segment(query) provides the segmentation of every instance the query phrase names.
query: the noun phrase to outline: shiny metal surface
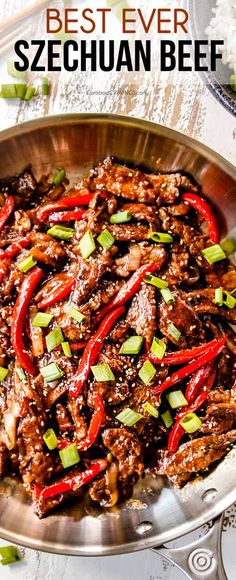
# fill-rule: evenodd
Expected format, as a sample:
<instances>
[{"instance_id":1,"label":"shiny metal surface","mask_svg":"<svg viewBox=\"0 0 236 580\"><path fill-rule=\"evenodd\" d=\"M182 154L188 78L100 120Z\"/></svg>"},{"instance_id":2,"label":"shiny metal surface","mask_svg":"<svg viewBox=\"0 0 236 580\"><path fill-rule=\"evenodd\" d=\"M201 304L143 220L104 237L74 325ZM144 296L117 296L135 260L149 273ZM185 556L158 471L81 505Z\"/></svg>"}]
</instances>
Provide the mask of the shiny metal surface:
<instances>
[{"instance_id":1,"label":"shiny metal surface","mask_svg":"<svg viewBox=\"0 0 236 580\"><path fill-rule=\"evenodd\" d=\"M215 517L236 500L236 469L235 452L233 449L224 461L202 481L185 487L181 492L169 487L163 478L156 479L151 478L138 484L134 492L135 504L130 503L119 510L108 513L87 515L80 504L67 507L41 521L33 514L29 499L19 485L8 480L0 485L0 536L8 540L34 548L59 553L83 555L106 555L134 551L162 544L188 532ZM236 172L234 167L211 150L183 135L152 123L123 117L99 115L70 115L40 119L0 133L0 177L11 175L31 162L38 177L52 167L63 165L73 180L108 155L113 155L125 161L142 164L151 169L177 170L182 169L192 174L216 205L224 234L235 226L236 202Z\"/></svg>"}]
</instances>

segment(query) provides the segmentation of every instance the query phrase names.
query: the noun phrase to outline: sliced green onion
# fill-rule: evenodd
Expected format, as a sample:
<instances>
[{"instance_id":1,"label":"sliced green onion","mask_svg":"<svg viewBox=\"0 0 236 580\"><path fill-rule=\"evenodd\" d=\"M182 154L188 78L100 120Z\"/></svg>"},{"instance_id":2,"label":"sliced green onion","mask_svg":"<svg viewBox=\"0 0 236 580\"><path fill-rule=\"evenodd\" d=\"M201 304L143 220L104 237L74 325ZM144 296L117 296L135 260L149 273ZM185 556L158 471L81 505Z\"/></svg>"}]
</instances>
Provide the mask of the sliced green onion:
<instances>
[{"instance_id":1,"label":"sliced green onion","mask_svg":"<svg viewBox=\"0 0 236 580\"><path fill-rule=\"evenodd\" d=\"M25 72L16 70L15 64L13 60L8 60L7 63L7 71L9 75L17 79L22 79L22 80L26 78L26 74Z\"/></svg>"},{"instance_id":2,"label":"sliced green onion","mask_svg":"<svg viewBox=\"0 0 236 580\"><path fill-rule=\"evenodd\" d=\"M226 258L226 254L225 253L219 244L218 244L211 246L202 250L202 253L209 264L211 265Z\"/></svg>"},{"instance_id":3,"label":"sliced green onion","mask_svg":"<svg viewBox=\"0 0 236 580\"><path fill-rule=\"evenodd\" d=\"M69 342L65 342L67 341L63 342L62 341L61 345L64 353L67 358L71 358L72 356L72 354Z\"/></svg>"},{"instance_id":4,"label":"sliced green onion","mask_svg":"<svg viewBox=\"0 0 236 580\"><path fill-rule=\"evenodd\" d=\"M159 412L151 403L147 402L146 402L143 407L143 409L151 415L156 418L158 418L159 414Z\"/></svg>"},{"instance_id":5,"label":"sliced green onion","mask_svg":"<svg viewBox=\"0 0 236 580\"><path fill-rule=\"evenodd\" d=\"M232 238L228 238L221 242L221 247L224 251L225 253L229 255L233 254L236 250L236 239Z\"/></svg>"},{"instance_id":6,"label":"sliced green onion","mask_svg":"<svg viewBox=\"0 0 236 580\"><path fill-rule=\"evenodd\" d=\"M0 554L1 558L0 562L2 565L6 565L11 564L17 562L21 559L19 552L15 546L9 545L10 546L5 546L0 548Z\"/></svg>"},{"instance_id":7,"label":"sliced green onion","mask_svg":"<svg viewBox=\"0 0 236 580\"><path fill-rule=\"evenodd\" d=\"M174 302L175 300L174 296L169 289L170 288L163 288L165 289L161 289L160 292L166 304L170 304Z\"/></svg>"},{"instance_id":8,"label":"sliced green onion","mask_svg":"<svg viewBox=\"0 0 236 580\"><path fill-rule=\"evenodd\" d=\"M17 94L15 84L2 84L1 87L0 97L8 99L9 98L16 98L17 96Z\"/></svg>"},{"instance_id":9,"label":"sliced green onion","mask_svg":"<svg viewBox=\"0 0 236 580\"><path fill-rule=\"evenodd\" d=\"M54 316L53 314L47 314L42 312L38 312L32 322L32 326L46 328L50 323Z\"/></svg>"},{"instance_id":10,"label":"sliced green onion","mask_svg":"<svg viewBox=\"0 0 236 580\"><path fill-rule=\"evenodd\" d=\"M115 240L115 239L107 229L104 229L97 239L104 249L107 250L114 244Z\"/></svg>"},{"instance_id":11,"label":"sliced green onion","mask_svg":"<svg viewBox=\"0 0 236 580\"><path fill-rule=\"evenodd\" d=\"M56 225L47 230L47 234L48 234L57 239L63 240L67 240L74 236L75 232L76 231L72 228L70 228L58 225Z\"/></svg>"},{"instance_id":12,"label":"sliced green onion","mask_svg":"<svg viewBox=\"0 0 236 580\"><path fill-rule=\"evenodd\" d=\"M59 379L63 377L65 373L64 373L56 363L50 363L50 364L40 369L40 373L41 373L46 382L52 382Z\"/></svg>"},{"instance_id":13,"label":"sliced green onion","mask_svg":"<svg viewBox=\"0 0 236 580\"><path fill-rule=\"evenodd\" d=\"M157 288L162 289L166 289L168 286L167 282L157 277L150 274L147 274L144 279L145 282L154 286Z\"/></svg>"},{"instance_id":14,"label":"sliced green onion","mask_svg":"<svg viewBox=\"0 0 236 580\"><path fill-rule=\"evenodd\" d=\"M173 242L173 238L170 234L166 233L158 232L151 232L149 235L149 236L153 241L161 243L171 243Z\"/></svg>"},{"instance_id":15,"label":"sliced green onion","mask_svg":"<svg viewBox=\"0 0 236 580\"><path fill-rule=\"evenodd\" d=\"M44 96L48 96L49 92L50 83L48 78L47 77L43 77L45 78L42 78L42 95Z\"/></svg>"},{"instance_id":16,"label":"sliced green onion","mask_svg":"<svg viewBox=\"0 0 236 580\"><path fill-rule=\"evenodd\" d=\"M151 382L157 372L153 364L148 360L146 360L139 372L138 374L142 381L147 385Z\"/></svg>"},{"instance_id":17,"label":"sliced green onion","mask_svg":"<svg viewBox=\"0 0 236 580\"><path fill-rule=\"evenodd\" d=\"M236 74L232 74L230 78L230 85L232 90L236 92Z\"/></svg>"},{"instance_id":18,"label":"sliced green onion","mask_svg":"<svg viewBox=\"0 0 236 580\"><path fill-rule=\"evenodd\" d=\"M63 466L64 468L68 468L76 464L80 461L80 457L75 442L67 447L59 451L60 458Z\"/></svg>"},{"instance_id":19,"label":"sliced green onion","mask_svg":"<svg viewBox=\"0 0 236 580\"><path fill-rule=\"evenodd\" d=\"M37 264L37 260L34 259L32 255L28 256L28 257L18 264L18 268L22 273L26 273L31 269Z\"/></svg>"},{"instance_id":20,"label":"sliced green onion","mask_svg":"<svg viewBox=\"0 0 236 580\"><path fill-rule=\"evenodd\" d=\"M114 381L115 377L109 365L107 364L100 364L102 365L97 365L91 366L91 369L94 376L97 382L101 382Z\"/></svg>"},{"instance_id":21,"label":"sliced green onion","mask_svg":"<svg viewBox=\"0 0 236 580\"><path fill-rule=\"evenodd\" d=\"M172 426L174 422L173 418L169 410L166 410L161 416L161 417L166 428L168 428Z\"/></svg>"},{"instance_id":22,"label":"sliced green onion","mask_svg":"<svg viewBox=\"0 0 236 580\"><path fill-rule=\"evenodd\" d=\"M17 374L19 378L22 383L27 384L28 384L28 382L24 369L18 366L16 366L15 369Z\"/></svg>"},{"instance_id":23,"label":"sliced green onion","mask_svg":"<svg viewBox=\"0 0 236 580\"><path fill-rule=\"evenodd\" d=\"M152 342L151 349L151 353L159 359L162 359L164 356L166 349L166 344L162 341L155 337L154 337Z\"/></svg>"},{"instance_id":24,"label":"sliced green onion","mask_svg":"<svg viewBox=\"0 0 236 580\"><path fill-rule=\"evenodd\" d=\"M220 306L224 305L223 304L223 289L219 287L220 288L215 289L215 297L213 301L216 304Z\"/></svg>"},{"instance_id":25,"label":"sliced green onion","mask_svg":"<svg viewBox=\"0 0 236 580\"><path fill-rule=\"evenodd\" d=\"M236 295L236 288L234 289L229 293L233 296Z\"/></svg>"},{"instance_id":26,"label":"sliced green onion","mask_svg":"<svg viewBox=\"0 0 236 580\"><path fill-rule=\"evenodd\" d=\"M119 352L120 354L129 355L129 354L134 355L139 354L140 351L142 346L143 341L143 337L141 336L136 335L130 337L123 343Z\"/></svg>"},{"instance_id":27,"label":"sliced green onion","mask_svg":"<svg viewBox=\"0 0 236 580\"><path fill-rule=\"evenodd\" d=\"M59 186L61 184L65 177L65 170L62 168L58 168L53 175L53 177L52 181L55 186Z\"/></svg>"},{"instance_id":28,"label":"sliced green onion","mask_svg":"<svg viewBox=\"0 0 236 580\"><path fill-rule=\"evenodd\" d=\"M180 424L187 433L191 434L195 432L201 428L202 424L202 422L200 418L194 413L188 413L180 420Z\"/></svg>"},{"instance_id":29,"label":"sliced green onion","mask_svg":"<svg viewBox=\"0 0 236 580\"><path fill-rule=\"evenodd\" d=\"M59 346L64 340L63 334L61 328L59 327L55 327L46 337L46 343L47 349L49 353L55 348Z\"/></svg>"},{"instance_id":30,"label":"sliced green onion","mask_svg":"<svg viewBox=\"0 0 236 580\"><path fill-rule=\"evenodd\" d=\"M96 248L95 242L92 233L89 231L87 231L81 239L79 243L81 253L84 259L86 259L93 253Z\"/></svg>"},{"instance_id":31,"label":"sliced green onion","mask_svg":"<svg viewBox=\"0 0 236 580\"><path fill-rule=\"evenodd\" d=\"M116 417L116 419L125 425L131 427L136 424L139 420L143 418L143 416L139 413L129 408L124 408Z\"/></svg>"},{"instance_id":32,"label":"sliced green onion","mask_svg":"<svg viewBox=\"0 0 236 580\"><path fill-rule=\"evenodd\" d=\"M56 448L58 444L58 440L56 435L53 429L51 428L47 430L43 436L44 441L50 451Z\"/></svg>"},{"instance_id":33,"label":"sliced green onion","mask_svg":"<svg viewBox=\"0 0 236 580\"><path fill-rule=\"evenodd\" d=\"M29 86L27 86L26 92L24 98L25 101L29 101L36 95L36 91L35 87Z\"/></svg>"},{"instance_id":34,"label":"sliced green onion","mask_svg":"<svg viewBox=\"0 0 236 580\"><path fill-rule=\"evenodd\" d=\"M235 307L236 301L236 300L229 292L225 291L224 290L223 297L223 304L229 308L232 309Z\"/></svg>"},{"instance_id":35,"label":"sliced green onion","mask_svg":"<svg viewBox=\"0 0 236 580\"><path fill-rule=\"evenodd\" d=\"M16 85L15 83L16 95L17 97L21 99L24 99L26 93L27 87L28 86L24 83L17 83Z\"/></svg>"},{"instance_id":36,"label":"sliced green onion","mask_svg":"<svg viewBox=\"0 0 236 580\"><path fill-rule=\"evenodd\" d=\"M80 323L86 318L85 315L80 312L74 307L72 305L68 311L68 315L78 322Z\"/></svg>"},{"instance_id":37,"label":"sliced green onion","mask_svg":"<svg viewBox=\"0 0 236 580\"><path fill-rule=\"evenodd\" d=\"M117 224L129 222L132 218L132 216L131 212L127 211L120 211L110 217L110 223L113 224Z\"/></svg>"},{"instance_id":38,"label":"sliced green onion","mask_svg":"<svg viewBox=\"0 0 236 580\"><path fill-rule=\"evenodd\" d=\"M169 335L170 335L178 342L180 338L181 334L181 333L173 323L172 323L168 326L167 330Z\"/></svg>"},{"instance_id":39,"label":"sliced green onion","mask_svg":"<svg viewBox=\"0 0 236 580\"><path fill-rule=\"evenodd\" d=\"M185 397L182 392L183 391L177 390L179 391L174 391L167 394L167 399L172 409L176 409L184 406L187 405L187 401Z\"/></svg>"},{"instance_id":40,"label":"sliced green onion","mask_svg":"<svg viewBox=\"0 0 236 580\"><path fill-rule=\"evenodd\" d=\"M0 365L0 380L1 382L4 381L7 376L8 372L8 369L4 367L1 367Z\"/></svg>"}]
</instances>

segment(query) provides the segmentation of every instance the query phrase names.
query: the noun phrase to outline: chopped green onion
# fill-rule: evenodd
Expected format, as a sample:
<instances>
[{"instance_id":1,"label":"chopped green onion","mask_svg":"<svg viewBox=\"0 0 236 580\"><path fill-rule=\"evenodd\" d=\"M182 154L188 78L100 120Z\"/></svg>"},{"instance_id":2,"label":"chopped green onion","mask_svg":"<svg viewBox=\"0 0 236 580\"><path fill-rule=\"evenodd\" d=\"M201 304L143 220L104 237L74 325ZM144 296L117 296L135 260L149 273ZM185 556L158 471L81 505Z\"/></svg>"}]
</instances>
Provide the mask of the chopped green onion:
<instances>
[{"instance_id":1,"label":"chopped green onion","mask_svg":"<svg viewBox=\"0 0 236 580\"><path fill-rule=\"evenodd\" d=\"M187 405L187 401L185 397L182 392L183 391L177 390L179 391L174 391L167 394L167 399L172 409L176 409L184 406Z\"/></svg>"},{"instance_id":2,"label":"chopped green onion","mask_svg":"<svg viewBox=\"0 0 236 580\"><path fill-rule=\"evenodd\" d=\"M236 301L236 300L229 292L225 291L224 290L223 297L223 304L229 308L232 309L235 307Z\"/></svg>"},{"instance_id":3,"label":"chopped green onion","mask_svg":"<svg viewBox=\"0 0 236 580\"><path fill-rule=\"evenodd\" d=\"M152 342L151 349L151 353L159 359L162 359L164 356L166 349L166 344L158 338L154 337Z\"/></svg>"},{"instance_id":4,"label":"chopped green onion","mask_svg":"<svg viewBox=\"0 0 236 580\"><path fill-rule=\"evenodd\" d=\"M42 95L44 96L48 96L49 92L50 83L48 78L47 77L43 77L45 78L42 78Z\"/></svg>"},{"instance_id":5,"label":"chopped green onion","mask_svg":"<svg viewBox=\"0 0 236 580\"><path fill-rule=\"evenodd\" d=\"M219 244L218 244L211 246L202 250L202 253L209 264L211 265L226 258L225 252L223 250Z\"/></svg>"},{"instance_id":6,"label":"chopped green onion","mask_svg":"<svg viewBox=\"0 0 236 580\"><path fill-rule=\"evenodd\" d=\"M62 342L61 345L64 353L67 358L71 358L72 356L72 354L69 342Z\"/></svg>"},{"instance_id":7,"label":"chopped green onion","mask_svg":"<svg viewBox=\"0 0 236 580\"><path fill-rule=\"evenodd\" d=\"M7 63L7 71L9 75L17 79L22 79L22 80L26 78L26 74L25 72L16 70L15 64L13 60L8 60Z\"/></svg>"},{"instance_id":8,"label":"chopped green onion","mask_svg":"<svg viewBox=\"0 0 236 580\"><path fill-rule=\"evenodd\" d=\"M230 78L230 84L231 88L235 93L236 91L236 74L232 74Z\"/></svg>"},{"instance_id":9,"label":"chopped green onion","mask_svg":"<svg viewBox=\"0 0 236 580\"><path fill-rule=\"evenodd\" d=\"M54 316L53 314L47 314L42 312L38 312L32 322L32 326L46 328L50 323Z\"/></svg>"},{"instance_id":10,"label":"chopped green onion","mask_svg":"<svg viewBox=\"0 0 236 580\"><path fill-rule=\"evenodd\" d=\"M46 382L52 382L61 378L64 376L64 373L56 363L50 363L50 364L40 369L40 372L44 378Z\"/></svg>"},{"instance_id":11,"label":"chopped green onion","mask_svg":"<svg viewBox=\"0 0 236 580\"><path fill-rule=\"evenodd\" d=\"M234 289L229 293L233 296L236 295L236 288Z\"/></svg>"},{"instance_id":12,"label":"chopped green onion","mask_svg":"<svg viewBox=\"0 0 236 580\"><path fill-rule=\"evenodd\" d=\"M36 91L35 87L29 86L27 86L26 92L24 98L25 101L29 101L35 96L36 92Z\"/></svg>"},{"instance_id":13,"label":"chopped green onion","mask_svg":"<svg viewBox=\"0 0 236 580\"><path fill-rule=\"evenodd\" d=\"M124 408L116 417L116 419L125 425L129 427L131 427L137 423L143 416L135 411L129 408Z\"/></svg>"},{"instance_id":14,"label":"chopped green onion","mask_svg":"<svg viewBox=\"0 0 236 580\"><path fill-rule=\"evenodd\" d=\"M233 254L236 250L236 239L232 238L228 238L221 242L221 247L224 251L225 253L229 255Z\"/></svg>"},{"instance_id":15,"label":"chopped green onion","mask_svg":"<svg viewBox=\"0 0 236 580\"><path fill-rule=\"evenodd\" d=\"M167 282L157 277L150 274L147 274L144 279L144 281L160 289L166 289L168 286Z\"/></svg>"},{"instance_id":16,"label":"chopped green onion","mask_svg":"<svg viewBox=\"0 0 236 580\"><path fill-rule=\"evenodd\" d=\"M180 424L187 433L191 434L195 432L201 428L202 424L202 422L200 418L194 413L188 413L180 420Z\"/></svg>"},{"instance_id":17,"label":"chopped green onion","mask_svg":"<svg viewBox=\"0 0 236 580\"><path fill-rule=\"evenodd\" d=\"M180 338L181 334L181 333L172 322L168 327L167 329L168 333L169 334L178 342Z\"/></svg>"},{"instance_id":18,"label":"chopped green onion","mask_svg":"<svg viewBox=\"0 0 236 580\"><path fill-rule=\"evenodd\" d=\"M64 340L63 334L61 328L59 327L55 327L46 337L46 343L47 349L49 353L55 348L59 346Z\"/></svg>"},{"instance_id":19,"label":"chopped green onion","mask_svg":"<svg viewBox=\"0 0 236 580\"><path fill-rule=\"evenodd\" d=\"M161 243L171 243L173 242L173 238L170 234L166 233L158 232L151 232L149 235L149 236L153 241Z\"/></svg>"},{"instance_id":20,"label":"chopped green onion","mask_svg":"<svg viewBox=\"0 0 236 580\"><path fill-rule=\"evenodd\" d=\"M165 289L161 289L160 292L166 304L170 304L174 302L175 300L174 296L169 289L170 288L163 288Z\"/></svg>"},{"instance_id":21,"label":"chopped green onion","mask_svg":"<svg viewBox=\"0 0 236 580\"><path fill-rule=\"evenodd\" d=\"M215 297L213 301L216 304L220 306L224 305L223 304L223 289L219 287L220 288L215 289Z\"/></svg>"},{"instance_id":22,"label":"chopped green onion","mask_svg":"<svg viewBox=\"0 0 236 580\"><path fill-rule=\"evenodd\" d=\"M58 169L54 173L52 181L55 186L59 186L61 184L65 177L65 170L62 168Z\"/></svg>"},{"instance_id":23,"label":"chopped green onion","mask_svg":"<svg viewBox=\"0 0 236 580\"><path fill-rule=\"evenodd\" d=\"M87 231L81 239L79 243L81 253L84 259L86 259L93 253L96 248L95 242L92 233L89 231Z\"/></svg>"},{"instance_id":24,"label":"chopped green onion","mask_svg":"<svg viewBox=\"0 0 236 580\"><path fill-rule=\"evenodd\" d=\"M52 450L56 448L58 444L58 440L56 435L53 429L51 428L47 430L43 436L43 438L49 450Z\"/></svg>"},{"instance_id":25,"label":"chopped green onion","mask_svg":"<svg viewBox=\"0 0 236 580\"><path fill-rule=\"evenodd\" d=\"M97 365L91 366L91 369L94 376L97 382L115 381L115 377L109 365L107 364L100 364L102 365Z\"/></svg>"},{"instance_id":26,"label":"chopped green onion","mask_svg":"<svg viewBox=\"0 0 236 580\"><path fill-rule=\"evenodd\" d=\"M17 96L17 94L15 84L2 84L1 87L0 97L8 99L9 98L16 98Z\"/></svg>"},{"instance_id":27,"label":"chopped green onion","mask_svg":"<svg viewBox=\"0 0 236 580\"><path fill-rule=\"evenodd\" d=\"M135 335L130 337L123 343L119 352L121 354L126 355L130 354L132 355L139 354L140 351L142 346L143 341L143 337Z\"/></svg>"},{"instance_id":28,"label":"chopped green onion","mask_svg":"<svg viewBox=\"0 0 236 580\"><path fill-rule=\"evenodd\" d=\"M16 95L17 97L21 99L24 99L26 93L27 87L28 86L24 83L17 83L16 85L15 83Z\"/></svg>"},{"instance_id":29,"label":"chopped green onion","mask_svg":"<svg viewBox=\"0 0 236 580\"><path fill-rule=\"evenodd\" d=\"M142 381L147 385L151 382L157 372L153 364L148 360L146 360L139 372L138 374Z\"/></svg>"},{"instance_id":30,"label":"chopped green onion","mask_svg":"<svg viewBox=\"0 0 236 580\"><path fill-rule=\"evenodd\" d=\"M68 468L76 464L80 461L80 457L75 443L74 443L60 450L59 453L62 464L64 468Z\"/></svg>"},{"instance_id":31,"label":"chopped green onion","mask_svg":"<svg viewBox=\"0 0 236 580\"><path fill-rule=\"evenodd\" d=\"M161 416L161 417L166 428L168 428L172 426L174 422L173 418L169 410L166 410Z\"/></svg>"},{"instance_id":32,"label":"chopped green onion","mask_svg":"<svg viewBox=\"0 0 236 580\"><path fill-rule=\"evenodd\" d=\"M127 211L121 211L117 213L112 215L110 218L110 223L113 224L117 224L129 222L132 218L132 216L131 212Z\"/></svg>"},{"instance_id":33,"label":"chopped green onion","mask_svg":"<svg viewBox=\"0 0 236 580\"><path fill-rule=\"evenodd\" d=\"M78 322L80 323L86 318L85 315L80 312L74 307L72 305L68 311L68 315Z\"/></svg>"},{"instance_id":34,"label":"chopped green onion","mask_svg":"<svg viewBox=\"0 0 236 580\"><path fill-rule=\"evenodd\" d=\"M47 234L51 235L51 236L61 240L67 240L74 236L75 232L76 231L72 228L70 228L58 225L56 225L47 230Z\"/></svg>"},{"instance_id":35,"label":"chopped green onion","mask_svg":"<svg viewBox=\"0 0 236 580\"><path fill-rule=\"evenodd\" d=\"M146 402L143 407L143 409L151 415L156 418L158 418L159 414L159 412L151 403L147 402Z\"/></svg>"},{"instance_id":36,"label":"chopped green onion","mask_svg":"<svg viewBox=\"0 0 236 580\"><path fill-rule=\"evenodd\" d=\"M104 229L97 239L104 249L107 250L114 244L115 240L115 239L107 229Z\"/></svg>"},{"instance_id":37,"label":"chopped green onion","mask_svg":"<svg viewBox=\"0 0 236 580\"><path fill-rule=\"evenodd\" d=\"M16 372L19 378L22 383L27 384L28 384L28 382L24 369L18 366L15 367L16 371Z\"/></svg>"},{"instance_id":38,"label":"chopped green onion","mask_svg":"<svg viewBox=\"0 0 236 580\"><path fill-rule=\"evenodd\" d=\"M8 372L8 369L4 367L1 367L0 365L0 380L1 382L4 381L7 376Z\"/></svg>"},{"instance_id":39,"label":"chopped green onion","mask_svg":"<svg viewBox=\"0 0 236 580\"><path fill-rule=\"evenodd\" d=\"M31 255L18 264L18 268L22 273L26 273L31 269L37 264L37 260L35 260Z\"/></svg>"},{"instance_id":40,"label":"chopped green onion","mask_svg":"<svg viewBox=\"0 0 236 580\"><path fill-rule=\"evenodd\" d=\"M1 558L0 562L2 565L6 565L11 564L17 562L21 559L19 552L15 546L10 545L8 546L0 547L0 554Z\"/></svg>"}]
</instances>

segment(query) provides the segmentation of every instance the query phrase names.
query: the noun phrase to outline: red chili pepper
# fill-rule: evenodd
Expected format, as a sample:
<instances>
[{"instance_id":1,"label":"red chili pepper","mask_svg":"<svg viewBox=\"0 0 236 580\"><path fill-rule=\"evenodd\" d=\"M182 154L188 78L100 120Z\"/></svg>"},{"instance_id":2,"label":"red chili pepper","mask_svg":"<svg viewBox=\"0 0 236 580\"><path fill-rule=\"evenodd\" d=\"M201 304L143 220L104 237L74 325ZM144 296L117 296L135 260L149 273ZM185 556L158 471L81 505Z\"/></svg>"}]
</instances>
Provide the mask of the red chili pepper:
<instances>
[{"instance_id":1,"label":"red chili pepper","mask_svg":"<svg viewBox=\"0 0 236 580\"><path fill-rule=\"evenodd\" d=\"M12 212L14 208L14 199L12 196L8 196L3 207L1 208L0 213L0 230L1 232L5 224Z\"/></svg>"},{"instance_id":2,"label":"red chili pepper","mask_svg":"<svg viewBox=\"0 0 236 580\"><path fill-rule=\"evenodd\" d=\"M221 340L217 341L217 344L204 353L198 358L186 366L177 371L167 378L161 385L157 385L152 391L153 394L159 394L188 376L204 365L208 362L213 359L223 350L227 337L225 334Z\"/></svg>"},{"instance_id":3,"label":"red chili pepper","mask_svg":"<svg viewBox=\"0 0 236 580\"><path fill-rule=\"evenodd\" d=\"M120 307L115 310L109 313L104 319L99 326L97 330L87 343L79 363L75 378L70 388L69 392L71 397L77 397L79 394L89 375L91 367L95 362L103 346L104 341L117 319L123 314L125 310L124 307Z\"/></svg>"},{"instance_id":4,"label":"red chili pepper","mask_svg":"<svg viewBox=\"0 0 236 580\"><path fill-rule=\"evenodd\" d=\"M18 241L14 242L5 249L0 255L0 256L2 259L7 258L11 258L15 256L19 253L20 253L23 248L25 248L30 245L30 240L26 237Z\"/></svg>"},{"instance_id":5,"label":"red chili pepper","mask_svg":"<svg viewBox=\"0 0 236 580\"><path fill-rule=\"evenodd\" d=\"M192 403L196 398L200 390L205 384L211 372L212 368L212 363L211 361L199 369L193 374L188 383L185 393L185 397L188 402L188 403Z\"/></svg>"},{"instance_id":6,"label":"red chili pepper","mask_svg":"<svg viewBox=\"0 0 236 580\"><path fill-rule=\"evenodd\" d=\"M11 341L18 361L24 370L28 372L29 374L34 376L37 372L28 353L27 352L22 337L24 323L30 301L36 288L43 276L43 271L36 266L26 277L19 291L18 297L14 306L12 317L11 330Z\"/></svg>"},{"instance_id":7,"label":"red chili pepper","mask_svg":"<svg viewBox=\"0 0 236 580\"><path fill-rule=\"evenodd\" d=\"M46 297L38 303L38 307L39 309L43 309L67 297L70 293L74 286L76 281L75 278L72 278L66 282L62 281L61 282L59 281L52 290L47 297Z\"/></svg>"},{"instance_id":8,"label":"red chili pepper","mask_svg":"<svg viewBox=\"0 0 236 580\"><path fill-rule=\"evenodd\" d=\"M87 214L87 210L77 209L79 210L71 211L64 211L56 212L49 214L47 219L49 222L56 223L63 222L76 221L81 219Z\"/></svg>"},{"instance_id":9,"label":"red chili pepper","mask_svg":"<svg viewBox=\"0 0 236 580\"><path fill-rule=\"evenodd\" d=\"M200 346L187 350L182 350L176 351L172 353L166 354L163 359L159 359L151 353L142 357L149 360L155 364L178 365L187 362L196 358L217 344L217 339L213 339L213 340Z\"/></svg>"},{"instance_id":10,"label":"red chili pepper","mask_svg":"<svg viewBox=\"0 0 236 580\"><path fill-rule=\"evenodd\" d=\"M82 195L81 194L72 196L65 197L61 199L47 204L41 208L38 212L38 217L40 222L48 221L49 214L55 211L78 207L82 206L87 205L92 201L95 195L94 193L90 193ZM107 198L108 194L102 193L99 195L103 198Z\"/></svg>"},{"instance_id":11,"label":"red chili pepper","mask_svg":"<svg viewBox=\"0 0 236 580\"><path fill-rule=\"evenodd\" d=\"M96 440L99 433L100 429L104 416L105 408L104 410L104 405L103 401L101 397L98 393L94 393L93 397L93 401L95 409L94 413L91 420L87 434L85 440L78 444L78 450L84 451L91 447Z\"/></svg>"},{"instance_id":12,"label":"red chili pepper","mask_svg":"<svg viewBox=\"0 0 236 580\"><path fill-rule=\"evenodd\" d=\"M220 235L216 218L210 206L206 200L195 194L191 193L185 193L181 195L183 201L188 203L203 216L208 225L208 233L210 238L214 244L218 244L220 240Z\"/></svg>"},{"instance_id":13,"label":"red chili pepper","mask_svg":"<svg viewBox=\"0 0 236 580\"><path fill-rule=\"evenodd\" d=\"M159 269L159 265L155 264L151 264L147 265L142 265L129 279L122 287L110 302L102 308L98 314L94 317L94 323L97 324L101 321L106 314L115 308L122 305L135 295L139 289L147 273L155 271Z\"/></svg>"},{"instance_id":14,"label":"red chili pepper","mask_svg":"<svg viewBox=\"0 0 236 580\"><path fill-rule=\"evenodd\" d=\"M70 491L76 491L82 486L87 484L99 474L100 472L105 470L108 464L107 459L96 460L96 463L91 464L91 466L83 472L79 472L68 477L68 475L57 483L41 488L41 493L38 485L35 491L36 491L36 498L40 500L44 500L55 497L63 493Z\"/></svg>"}]
</instances>

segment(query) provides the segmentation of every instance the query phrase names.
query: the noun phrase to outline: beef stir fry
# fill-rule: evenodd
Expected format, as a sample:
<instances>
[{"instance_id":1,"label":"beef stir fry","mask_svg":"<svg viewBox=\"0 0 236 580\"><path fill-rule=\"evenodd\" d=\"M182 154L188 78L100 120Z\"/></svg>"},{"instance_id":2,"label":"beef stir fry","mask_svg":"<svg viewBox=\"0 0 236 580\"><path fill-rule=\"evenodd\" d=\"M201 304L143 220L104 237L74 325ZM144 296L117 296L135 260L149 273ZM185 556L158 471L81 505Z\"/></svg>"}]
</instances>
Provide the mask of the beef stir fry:
<instances>
[{"instance_id":1,"label":"beef stir fry","mask_svg":"<svg viewBox=\"0 0 236 580\"><path fill-rule=\"evenodd\" d=\"M224 456L236 439L235 340L231 325L236 322L236 272L220 243L220 236L214 211L191 179L183 174L150 174L124 166L108 158L70 189L63 169L37 182L30 168L19 175L0 183L0 334L0 477L11 474L19 476L31 496L37 516L42 517L65 500L88 493L92 501L108 509L131 495L134 484L146 472L165 475L176 485L183 486Z\"/></svg>"}]
</instances>

